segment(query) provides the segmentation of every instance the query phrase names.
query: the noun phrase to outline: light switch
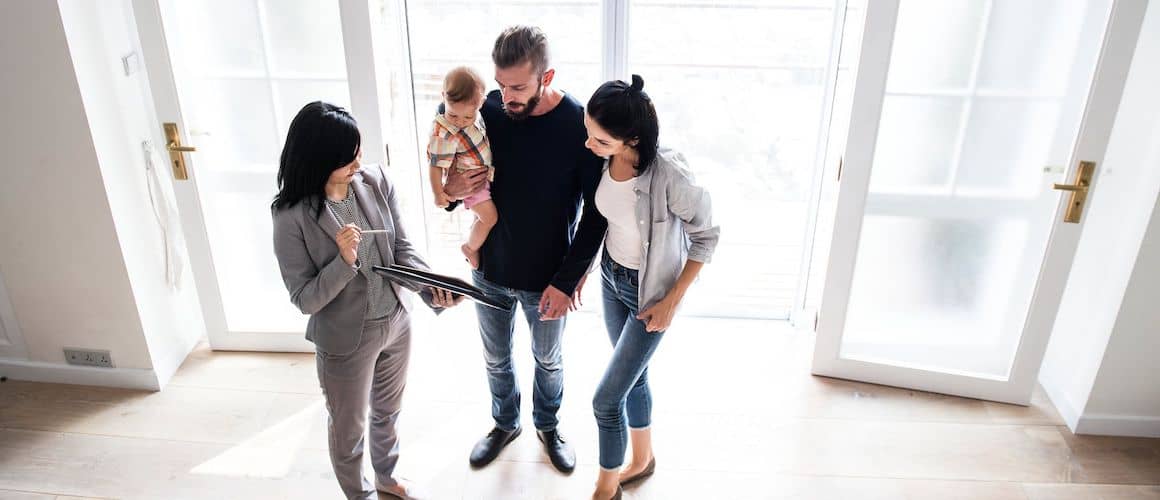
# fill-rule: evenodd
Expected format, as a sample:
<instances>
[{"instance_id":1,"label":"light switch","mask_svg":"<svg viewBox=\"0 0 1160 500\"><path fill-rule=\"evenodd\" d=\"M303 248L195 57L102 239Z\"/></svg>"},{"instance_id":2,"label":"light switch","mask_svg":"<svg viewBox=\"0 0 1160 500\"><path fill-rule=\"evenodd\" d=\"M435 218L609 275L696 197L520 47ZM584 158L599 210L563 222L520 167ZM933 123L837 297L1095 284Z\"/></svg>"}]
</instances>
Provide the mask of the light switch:
<instances>
[{"instance_id":1,"label":"light switch","mask_svg":"<svg viewBox=\"0 0 1160 500\"><path fill-rule=\"evenodd\" d=\"M137 55L136 51L122 57L123 68L126 76L130 76L138 71L140 66L138 53Z\"/></svg>"}]
</instances>

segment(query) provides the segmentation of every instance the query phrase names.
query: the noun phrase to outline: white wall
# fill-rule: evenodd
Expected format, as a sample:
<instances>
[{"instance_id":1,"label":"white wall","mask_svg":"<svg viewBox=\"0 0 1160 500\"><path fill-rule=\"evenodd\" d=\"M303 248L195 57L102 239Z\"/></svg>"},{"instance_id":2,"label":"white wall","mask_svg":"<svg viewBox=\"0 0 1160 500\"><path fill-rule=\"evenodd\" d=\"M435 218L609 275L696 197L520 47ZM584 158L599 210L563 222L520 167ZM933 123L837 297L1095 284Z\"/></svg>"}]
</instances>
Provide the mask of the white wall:
<instances>
[{"instance_id":1,"label":"white wall","mask_svg":"<svg viewBox=\"0 0 1160 500\"><path fill-rule=\"evenodd\" d=\"M1098 176L1085 218L1083 231L1040 376L1041 383L1073 432L1141 435L1141 426L1152 429L1145 435L1160 434L1160 370L1147 370L1154 361L1147 359L1149 351L1132 345L1148 334L1146 326L1158 324L1157 316L1140 316L1141 309L1127 307L1139 303L1156 303L1155 288L1147 288L1157 280L1155 254L1142 249L1147 234L1149 241L1157 238L1153 213L1160 187L1160 93L1160 68L1154 62L1160 59L1160 5L1153 3L1147 11L1105 159ZM1137 401L1135 405L1122 405L1129 400Z\"/></svg>"},{"instance_id":2,"label":"white wall","mask_svg":"<svg viewBox=\"0 0 1160 500\"><path fill-rule=\"evenodd\" d=\"M0 123L0 172L5 180L0 187L0 267L27 350L27 360L0 360L0 373L12 378L157 389L164 384L203 332L190 278L182 292L171 292L165 287L159 236L145 189L144 164L139 142L150 134L143 72L127 78L121 70L120 57L135 49L136 32L126 1L92 2L66 0L60 3L36 0L0 1L0 89L0 104L6 115ZM64 364L63 347L108 349L116 369L78 368Z\"/></svg>"},{"instance_id":3,"label":"white wall","mask_svg":"<svg viewBox=\"0 0 1160 500\"><path fill-rule=\"evenodd\" d=\"M1151 211L1151 220L1145 237L1102 363L1083 416L1078 423L1077 432L1099 434L1123 434L1160 437L1160 356L1160 245L1160 198ZM1160 171L1160 127L1156 127L1151 155L1142 157L1155 171ZM1160 114L1160 106L1152 112Z\"/></svg>"},{"instance_id":4,"label":"white wall","mask_svg":"<svg viewBox=\"0 0 1160 500\"><path fill-rule=\"evenodd\" d=\"M4 181L0 185L0 267L32 362L64 363L62 346L95 347L110 349L119 368L149 369L151 364L113 223L59 13L57 3L32 0L0 1L0 60L4 60L4 70L0 72L0 106L6 117L0 121L0 160Z\"/></svg>"}]
</instances>

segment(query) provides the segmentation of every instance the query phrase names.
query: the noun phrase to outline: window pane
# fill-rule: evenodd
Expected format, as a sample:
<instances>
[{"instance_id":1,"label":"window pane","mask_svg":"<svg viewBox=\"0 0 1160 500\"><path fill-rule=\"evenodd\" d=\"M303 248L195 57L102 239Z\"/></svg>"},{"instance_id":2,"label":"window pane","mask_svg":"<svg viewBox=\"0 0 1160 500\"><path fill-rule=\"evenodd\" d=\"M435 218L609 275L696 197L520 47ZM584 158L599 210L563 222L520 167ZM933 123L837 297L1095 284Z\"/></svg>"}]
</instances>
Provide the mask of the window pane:
<instances>
[{"instance_id":1,"label":"window pane","mask_svg":"<svg viewBox=\"0 0 1160 500\"><path fill-rule=\"evenodd\" d=\"M276 159L281 146L275 136L276 132L269 83L258 79L248 80L190 79L184 90L186 122L190 130L207 131L211 134L198 139L199 154L197 160L198 172L220 172L235 169L240 165L269 164L276 170Z\"/></svg>"},{"instance_id":2,"label":"window pane","mask_svg":"<svg viewBox=\"0 0 1160 500\"><path fill-rule=\"evenodd\" d=\"M690 291L687 313L751 317L787 317L795 297L801 266L801 255L824 106L826 69L833 37L833 2L697 2L643 1L631 3L628 60L630 71L641 74L656 105L661 124L661 144L685 153L698 181L712 193L715 219L727 227L712 264L696 287Z\"/></svg>"},{"instance_id":3,"label":"window pane","mask_svg":"<svg viewBox=\"0 0 1160 500\"><path fill-rule=\"evenodd\" d=\"M307 318L291 304L274 258L272 238L255 236L272 234L272 221L268 214L271 200L276 191L271 183L268 188L251 192L235 192L228 186L216 186L202 197L211 252L221 288L223 305L230 329L234 331L257 332L285 332L304 331ZM253 176L255 180L270 176ZM237 245L244 240L246 245Z\"/></svg>"},{"instance_id":4,"label":"window pane","mask_svg":"<svg viewBox=\"0 0 1160 500\"><path fill-rule=\"evenodd\" d=\"M176 53L182 58L177 61L192 74L217 76L245 74L257 75L265 73L265 55L262 47L257 9L254 3L230 0L173 1L176 14L172 20L167 19L166 27L171 43L176 42ZM230 15L222 15L226 11Z\"/></svg>"},{"instance_id":5,"label":"window pane","mask_svg":"<svg viewBox=\"0 0 1160 500\"><path fill-rule=\"evenodd\" d=\"M976 98L966 132L956 186L963 188L970 188L992 192L1003 192L1028 198L1036 196L1042 185L1042 168L1050 163L1048 158L1059 123L1061 105L1057 100L1043 101L1004 98Z\"/></svg>"},{"instance_id":6,"label":"window pane","mask_svg":"<svg viewBox=\"0 0 1160 500\"><path fill-rule=\"evenodd\" d=\"M332 0L264 0L268 43L272 52L270 56L271 70L275 76L306 75L317 77L346 78L346 70L338 3Z\"/></svg>"},{"instance_id":7,"label":"window pane","mask_svg":"<svg viewBox=\"0 0 1160 500\"><path fill-rule=\"evenodd\" d=\"M711 6L698 2L684 5L671 2L642 1L631 3L630 26L630 65L638 63L722 67L763 67L792 65L820 69L828 54L832 24L832 1L820 6L807 6L747 4L736 2L721 2Z\"/></svg>"},{"instance_id":8,"label":"window pane","mask_svg":"<svg viewBox=\"0 0 1160 500\"><path fill-rule=\"evenodd\" d=\"M884 191L941 186L948 182L963 109L963 100L958 98L887 96L884 101L874 156L874 167L871 179L871 191Z\"/></svg>"},{"instance_id":9,"label":"window pane","mask_svg":"<svg viewBox=\"0 0 1160 500\"><path fill-rule=\"evenodd\" d=\"M980 69L979 88L984 90L1033 92L1040 95L1062 96L1068 82L1069 70L1072 65L1088 9L1094 14L1100 8L1084 0L1021 0L993 2L990 19L989 38ZM1036 29L1026 29L1033 24Z\"/></svg>"},{"instance_id":10,"label":"window pane","mask_svg":"<svg viewBox=\"0 0 1160 500\"><path fill-rule=\"evenodd\" d=\"M1029 229L1025 220L951 220L910 217L868 216L864 221L842 348L842 356L922 366L937 366L940 370L1005 375L1013 353L1012 332L1021 329L1020 317L1010 315L1011 311L1026 308L1027 296L1015 293L1035 274L1035 269L1020 268L1017 258L1027 243ZM1010 304L1017 297L1023 304Z\"/></svg>"},{"instance_id":11,"label":"window pane","mask_svg":"<svg viewBox=\"0 0 1160 500\"><path fill-rule=\"evenodd\" d=\"M900 6L891 57L891 68L887 81L887 91L906 91L918 89L961 89L968 86L972 68L972 64L982 32L985 1L977 0L903 0Z\"/></svg>"}]
</instances>

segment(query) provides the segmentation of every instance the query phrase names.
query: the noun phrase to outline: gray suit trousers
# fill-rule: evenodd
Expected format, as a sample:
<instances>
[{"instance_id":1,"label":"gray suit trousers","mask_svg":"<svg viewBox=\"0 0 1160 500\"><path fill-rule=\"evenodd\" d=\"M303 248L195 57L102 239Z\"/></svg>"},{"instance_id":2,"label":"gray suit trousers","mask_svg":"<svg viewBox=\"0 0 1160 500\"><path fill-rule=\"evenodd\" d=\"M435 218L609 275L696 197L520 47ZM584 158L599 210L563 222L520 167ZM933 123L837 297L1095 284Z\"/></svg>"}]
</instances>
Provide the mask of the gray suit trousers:
<instances>
[{"instance_id":1,"label":"gray suit trousers","mask_svg":"<svg viewBox=\"0 0 1160 500\"><path fill-rule=\"evenodd\" d=\"M410 352L411 330L409 313L400 304L387 322L366 325L357 348L349 354L333 355L316 348L316 363L319 380L325 398L328 415L328 433L330 457L337 480L347 499L377 498L376 488L363 474L363 452L367 423L368 405L370 410L370 453L377 484L387 488L396 484L392 474L398 461L399 444L396 429L405 384Z\"/></svg>"}]
</instances>

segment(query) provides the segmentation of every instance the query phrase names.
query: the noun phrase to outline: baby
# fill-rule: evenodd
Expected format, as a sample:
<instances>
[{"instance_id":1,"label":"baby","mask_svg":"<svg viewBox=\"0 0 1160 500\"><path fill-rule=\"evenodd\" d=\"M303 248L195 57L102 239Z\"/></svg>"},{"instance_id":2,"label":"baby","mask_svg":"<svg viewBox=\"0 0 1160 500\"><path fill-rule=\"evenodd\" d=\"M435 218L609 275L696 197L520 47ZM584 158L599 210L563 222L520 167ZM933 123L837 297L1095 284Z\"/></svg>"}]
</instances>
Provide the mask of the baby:
<instances>
[{"instance_id":1,"label":"baby","mask_svg":"<svg viewBox=\"0 0 1160 500\"><path fill-rule=\"evenodd\" d=\"M458 67L449 72L444 78L442 95L444 103L444 113L436 115L427 149L429 161L429 178L436 206L452 209L455 202L443 192L443 181L447 168L455 168L461 171L488 168L488 182L478 191L464 199L465 206L477 215L468 239L461 249L473 269L479 267L479 250L498 220L497 208L491 198L490 183L494 178L491 152L479 111L485 96L485 87L482 79L476 71L466 67Z\"/></svg>"}]
</instances>

